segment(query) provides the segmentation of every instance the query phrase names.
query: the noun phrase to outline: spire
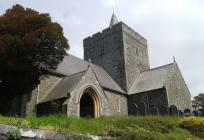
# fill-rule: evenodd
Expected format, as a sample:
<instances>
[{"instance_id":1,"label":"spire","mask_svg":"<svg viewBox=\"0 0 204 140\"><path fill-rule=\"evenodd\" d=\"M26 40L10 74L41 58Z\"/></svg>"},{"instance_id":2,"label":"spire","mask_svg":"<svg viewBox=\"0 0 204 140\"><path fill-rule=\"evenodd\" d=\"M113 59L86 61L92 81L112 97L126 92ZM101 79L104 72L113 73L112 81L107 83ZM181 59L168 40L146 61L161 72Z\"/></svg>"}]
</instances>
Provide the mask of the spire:
<instances>
[{"instance_id":1,"label":"spire","mask_svg":"<svg viewBox=\"0 0 204 140\"><path fill-rule=\"evenodd\" d=\"M114 10L113 12L110 23L109 27L112 28L112 26L118 23L118 20L115 14L114 15Z\"/></svg>"}]
</instances>

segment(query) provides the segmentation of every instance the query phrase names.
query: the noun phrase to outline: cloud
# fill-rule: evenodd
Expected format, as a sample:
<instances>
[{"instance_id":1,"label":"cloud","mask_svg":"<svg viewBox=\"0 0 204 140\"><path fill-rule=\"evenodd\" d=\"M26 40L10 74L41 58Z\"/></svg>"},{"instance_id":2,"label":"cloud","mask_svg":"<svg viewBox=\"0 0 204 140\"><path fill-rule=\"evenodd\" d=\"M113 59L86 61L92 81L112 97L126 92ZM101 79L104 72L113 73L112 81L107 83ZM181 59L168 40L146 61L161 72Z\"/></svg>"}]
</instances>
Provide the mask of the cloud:
<instances>
[{"instance_id":1,"label":"cloud","mask_svg":"<svg viewBox=\"0 0 204 140\"><path fill-rule=\"evenodd\" d=\"M173 62L173 57L174 55L192 94L194 96L204 91L204 78L203 74L204 68L203 64L204 58L203 52L204 52L204 8L204 0L128 0L117 0L118 13L119 19L122 20L132 28L148 40L150 60L151 67L154 67ZM63 27L65 36L68 38L71 46L70 53L82 58L83 58L83 39L107 27L108 27L112 12L112 8L115 4L115 0L88 0L84 1L80 0L71 1L63 0L42 0L25 0L7 1L5 0L0 2L0 14L4 13L6 9L17 3L18 3L26 7L29 7L41 12L49 13L53 20L59 23Z\"/></svg>"}]
</instances>

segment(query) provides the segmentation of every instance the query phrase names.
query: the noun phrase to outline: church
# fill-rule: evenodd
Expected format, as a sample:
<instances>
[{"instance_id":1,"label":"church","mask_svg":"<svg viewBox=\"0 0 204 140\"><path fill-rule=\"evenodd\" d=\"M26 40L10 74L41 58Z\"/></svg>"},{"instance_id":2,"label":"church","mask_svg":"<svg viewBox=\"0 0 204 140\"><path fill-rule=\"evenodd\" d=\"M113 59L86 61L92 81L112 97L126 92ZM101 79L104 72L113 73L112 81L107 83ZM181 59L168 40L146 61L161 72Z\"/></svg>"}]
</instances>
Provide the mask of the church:
<instances>
[{"instance_id":1,"label":"church","mask_svg":"<svg viewBox=\"0 0 204 140\"><path fill-rule=\"evenodd\" d=\"M35 114L39 116L43 115L58 114L66 114L67 116L96 118L102 116L133 115L182 115L185 113L190 113L192 109L191 100L191 96L187 86L176 62L171 63L166 65L154 68L150 68L147 40L124 23L118 21L113 12L109 27L88 37L83 40L84 54L84 60L69 54L65 56L63 60L55 71L46 70L46 77L42 79L38 87L29 95L25 95L23 98L22 109L23 114L26 115Z\"/></svg>"}]
</instances>

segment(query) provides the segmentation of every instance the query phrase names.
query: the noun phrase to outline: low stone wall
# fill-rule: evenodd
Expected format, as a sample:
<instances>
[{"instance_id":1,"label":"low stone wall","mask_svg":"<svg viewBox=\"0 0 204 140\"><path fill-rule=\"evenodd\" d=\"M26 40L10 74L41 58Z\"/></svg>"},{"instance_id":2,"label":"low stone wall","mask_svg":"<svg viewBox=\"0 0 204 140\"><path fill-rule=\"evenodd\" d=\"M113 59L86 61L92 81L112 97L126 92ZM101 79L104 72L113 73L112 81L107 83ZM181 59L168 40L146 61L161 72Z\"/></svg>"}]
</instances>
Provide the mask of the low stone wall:
<instances>
[{"instance_id":1,"label":"low stone wall","mask_svg":"<svg viewBox=\"0 0 204 140\"><path fill-rule=\"evenodd\" d=\"M14 127L16 126L4 125L0 124L0 140L7 140L7 136L6 138L7 133L17 129L20 131L21 135L21 140L48 140L46 139L53 140L109 140L113 138L107 138L96 136L89 136L79 135L69 134L61 132L49 131L36 129L20 128Z\"/></svg>"}]
</instances>

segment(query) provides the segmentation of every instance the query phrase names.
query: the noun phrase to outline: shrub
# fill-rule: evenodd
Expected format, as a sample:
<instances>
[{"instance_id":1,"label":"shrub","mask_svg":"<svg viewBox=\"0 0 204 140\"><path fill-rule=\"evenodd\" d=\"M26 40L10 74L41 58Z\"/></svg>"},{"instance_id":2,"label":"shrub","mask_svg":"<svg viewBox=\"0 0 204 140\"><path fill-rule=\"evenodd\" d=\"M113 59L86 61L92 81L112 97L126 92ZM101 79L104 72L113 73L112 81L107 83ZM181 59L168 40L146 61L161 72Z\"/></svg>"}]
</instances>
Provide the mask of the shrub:
<instances>
[{"instance_id":1,"label":"shrub","mask_svg":"<svg viewBox=\"0 0 204 140\"><path fill-rule=\"evenodd\" d=\"M127 127L123 132L121 137L119 138L122 140L158 140L158 136L156 134L151 131L147 130L143 128L137 127L139 126L136 126L132 127Z\"/></svg>"},{"instance_id":2,"label":"shrub","mask_svg":"<svg viewBox=\"0 0 204 140\"><path fill-rule=\"evenodd\" d=\"M140 127L137 125L133 123L132 124L130 123L131 124L127 125L122 128L115 127L113 126L108 128L109 133L108 134L109 136L119 138L117 139L124 140L158 140L158 138L157 134L154 133L144 128Z\"/></svg>"},{"instance_id":3,"label":"shrub","mask_svg":"<svg viewBox=\"0 0 204 140\"><path fill-rule=\"evenodd\" d=\"M19 127L28 128L32 127L31 126L29 121L23 119L17 118L16 117L12 119L10 117L8 120L8 124L11 125Z\"/></svg>"},{"instance_id":4,"label":"shrub","mask_svg":"<svg viewBox=\"0 0 204 140\"><path fill-rule=\"evenodd\" d=\"M136 116L138 117L130 116L104 117L93 119L73 118L62 115L54 115L50 116L46 116L37 118L35 117L18 118L6 117L0 116L0 124L7 124L16 126L19 128L23 127L30 128L43 129L50 130L67 132L70 134L94 135L103 136L110 136L114 137L118 139L129 140L188 140L193 139L200 140L196 138L197 134L199 132L199 136L202 137L203 131L200 131L200 129L202 130L201 120L203 118L195 118L191 117L187 118L182 118L167 116ZM197 122L197 121L201 122L194 127L190 125L188 121L186 123L186 119L190 119L190 118Z\"/></svg>"},{"instance_id":5,"label":"shrub","mask_svg":"<svg viewBox=\"0 0 204 140\"><path fill-rule=\"evenodd\" d=\"M7 136L8 140L20 140L21 138L21 134L19 130L20 129L14 129L10 131L7 133Z\"/></svg>"},{"instance_id":6,"label":"shrub","mask_svg":"<svg viewBox=\"0 0 204 140\"><path fill-rule=\"evenodd\" d=\"M198 136L202 138L204 138L204 118L198 117L189 117L182 119L180 123L179 124L180 127L186 129L196 136Z\"/></svg>"}]
</instances>

